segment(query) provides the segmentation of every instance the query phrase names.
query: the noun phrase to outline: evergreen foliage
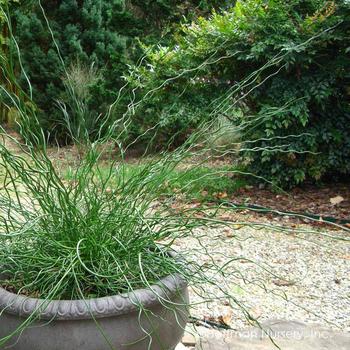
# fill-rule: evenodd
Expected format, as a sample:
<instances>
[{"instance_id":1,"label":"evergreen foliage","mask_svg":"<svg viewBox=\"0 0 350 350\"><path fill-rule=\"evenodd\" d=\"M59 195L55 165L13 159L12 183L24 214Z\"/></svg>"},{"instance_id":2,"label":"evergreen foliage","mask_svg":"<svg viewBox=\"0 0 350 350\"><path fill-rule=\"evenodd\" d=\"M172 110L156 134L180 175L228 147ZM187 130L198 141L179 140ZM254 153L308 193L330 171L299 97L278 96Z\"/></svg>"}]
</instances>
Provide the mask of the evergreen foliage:
<instances>
[{"instance_id":1,"label":"evergreen foliage","mask_svg":"<svg viewBox=\"0 0 350 350\"><path fill-rule=\"evenodd\" d=\"M88 95L85 100L87 107L93 116L94 121L87 123L92 127L88 134L93 135L98 117L115 98L120 88L124 83L122 76L128 69L128 65L138 60L141 53L137 43L139 38L148 43L156 44L167 32L171 32L184 16L191 18L210 10L219 1L188 1L190 2L163 0L152 1L98 0L86 0L82 1L72 0L49 0L42 3L45 12L66 65L70 69L75 69L74 76L84 76L93 65L96 76L87 85ZM60 100L69 105L69 101L64 86L65 74L40 7L36 3L29 14L22 11L17 11L16 16L17 28L16 32L19 44L23 51L22 56L26 70L34 87L34 99L41 111L40 119L43 128L61 142L69 142L64 120L61 109L57 105L56 101Z\"/></svg>"}]
</instances>

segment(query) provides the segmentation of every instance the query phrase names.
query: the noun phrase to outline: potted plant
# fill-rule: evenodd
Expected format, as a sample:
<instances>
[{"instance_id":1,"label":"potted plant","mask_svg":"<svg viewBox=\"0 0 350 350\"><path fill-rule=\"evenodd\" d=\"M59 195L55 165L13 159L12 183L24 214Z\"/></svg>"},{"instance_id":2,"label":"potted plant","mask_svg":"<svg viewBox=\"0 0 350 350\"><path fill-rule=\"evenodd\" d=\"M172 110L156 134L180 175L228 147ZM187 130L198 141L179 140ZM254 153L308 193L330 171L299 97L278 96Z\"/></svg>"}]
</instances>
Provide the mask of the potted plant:
<instances>
[{"instance_id":1,"label":"potted plant","mask_svg":"<svg viewBox=\"0 0 350 350\"><path fill-rule=\"evenodd\" d=\"M118 156L107 164L100 164L101 148L98 143L87 145L86 155L76 167L67 174L62 174L49 158L45 147L39 148L29 144L24 146L4 133L20 151L11 152L5 144L0 144L0 157L3 170L3 189L0 193L1 208L0 257L0 348L7 346L15 350L42 349L138 349L173 350L183 335L188 318L188 300L187 281L191 270L184 262L184 257L172 251L173 237L189 229L190 221L177 214L170 214L164 203L153 204L164 190L163 184L170 169L176 162L168 157L162 157L131 169L124 163L117 163Z\"/></svg>"},{"instance_id":2,"label":"potted plant","mask_svg":"<svg viewBox=\"0 0 350 350\"><path fill-rule=\"evenodd\" d=\"M184 255L173 250L174 239L193 229L193 220L170 209L171 199L163 201L158 200L165 194L169 175L186 153L186 147L131 168L124 160L126 147L121 142L128 130L120 126L128 125L131 115L127 113L113 123L101 138L99 130L92 144L85 129L74 135L70 123L71 116L64 105L60 103L67 127L81 152L78 162L70 169L59 164L49 155L47 139L40 126L29 80L29 95L18 84L14 61L20 63L20 56L12 34L10 18L1 7L8 28L11 48L7 56L0 56L2 73L15 89L10 90L1 84L1 101L16 111L20 140L9 135L1 128L0 163L2 185L0 194L0 348L9 347L15 350L110 349L130 349L173 350L182 337L189 315L188 280L196 273L194 265L188 264ZM73 84L67 79L67 90L72 102L71 108L84 120L86 110L75 91ZM104 145L117 144L117 152L109 162L102 161ZM97 117L103 128L109 114L105 118Z\"/></svg>"}]
</instances>

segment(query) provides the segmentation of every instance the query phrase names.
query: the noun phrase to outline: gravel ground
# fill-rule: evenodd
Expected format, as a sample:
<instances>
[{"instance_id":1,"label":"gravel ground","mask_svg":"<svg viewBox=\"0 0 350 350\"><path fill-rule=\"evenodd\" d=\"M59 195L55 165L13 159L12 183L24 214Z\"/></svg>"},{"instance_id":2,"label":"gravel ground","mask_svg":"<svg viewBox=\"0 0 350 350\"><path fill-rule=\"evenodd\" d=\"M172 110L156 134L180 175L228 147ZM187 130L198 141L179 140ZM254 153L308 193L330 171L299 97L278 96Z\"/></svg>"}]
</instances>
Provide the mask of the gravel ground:
<instances>
[{"instance_id":1,"label":"gravel ground","mask_svg":"<svg viewBox=\"0 0 350 350\"><path fill-rule=\"evenodd\" d=\"M210 261L210 255L214 258L217 266L224 263L229 258L236 258L243 257L250 260L239 259L232 263L230 275L225 278L212 275L212 279L228 290L243 304L253 317L262 322L271 319L297 320L306 323L316 323L332 329L350 332L350 243L332 239L316 233L290 234L266 229L258 230L252 227L244 226L236 226L235 230L224 228L208 228L195 232L201 236L200 243L194 238L182 238L177 244L180 251L190 248L196 261L205 263ZM236 305L229 305L228 300L224 298L220 301L216 301L199 305L192 310L192 315L201 319L221 320L238 330L246 328L249 323ZM211 293L216 296L220 295L217 289L207 283L205 287L205 294ZM350 238L349 232L332 231L323 233ZM191 302L201 302L201 298L191 291ZM305 226L301 229L315 230L311 227ZM270 272L264 270L267 265ZM207 248L209 255L205 252Z\"/></svg>"}]
</instances>

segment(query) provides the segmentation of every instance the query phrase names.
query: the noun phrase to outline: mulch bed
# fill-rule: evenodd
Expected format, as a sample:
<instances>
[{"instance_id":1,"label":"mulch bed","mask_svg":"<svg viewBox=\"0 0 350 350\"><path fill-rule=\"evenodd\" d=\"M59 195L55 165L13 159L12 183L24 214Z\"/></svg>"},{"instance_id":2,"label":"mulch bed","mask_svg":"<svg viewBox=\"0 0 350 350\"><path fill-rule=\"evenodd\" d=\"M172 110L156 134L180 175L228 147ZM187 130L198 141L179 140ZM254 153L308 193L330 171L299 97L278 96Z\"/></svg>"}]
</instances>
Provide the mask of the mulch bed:
<instances>
[{"instance_id":1,"label":"mulch bed","mask_svg":"<svg viewBox=\"0 0 350 350\"><path fill-rule=\"evenodd\" d=\"M287 193L275 193L272 190L249 186L240 189L228 199L234 203L256 205L282 212L291 212L303 214L312 214L320 217L322 222L323 218L331 217L334 218L336 223L341 223L350 229L350 184L346 183L339 183L326 186L319 187L308 185L294 189ZM276 215L271 212L266 215Z\"/></svg>"}]
</instances>

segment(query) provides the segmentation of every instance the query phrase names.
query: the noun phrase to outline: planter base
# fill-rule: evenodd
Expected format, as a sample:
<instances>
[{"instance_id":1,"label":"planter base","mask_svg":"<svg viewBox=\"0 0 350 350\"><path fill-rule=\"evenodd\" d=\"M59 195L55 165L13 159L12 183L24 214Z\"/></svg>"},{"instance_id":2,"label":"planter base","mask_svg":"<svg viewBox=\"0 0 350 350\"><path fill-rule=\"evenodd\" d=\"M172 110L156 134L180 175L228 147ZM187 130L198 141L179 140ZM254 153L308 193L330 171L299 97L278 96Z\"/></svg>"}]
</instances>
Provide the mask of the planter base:
<instances>
[{"instance_id":1,"label":"planter base","mask_svg":"<svg viewBox=\"0 0 350 350\"><path fill-rule=\"evenodd\" d=\"M15 331L37 310L37 319L33 321L20 333L11 338L4 346L0 345L0 349L25 350L114 350L175 350L177 344L181 341L188 318L188 296L187 285L177 277L167 277L161 281L162 283L149 289L135 291L131 294L96 299L75 301L52 301L48 303L41 300L28 298L10 293L0 288L0 340Z\"/></svg>"}]
</instances>

